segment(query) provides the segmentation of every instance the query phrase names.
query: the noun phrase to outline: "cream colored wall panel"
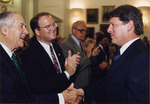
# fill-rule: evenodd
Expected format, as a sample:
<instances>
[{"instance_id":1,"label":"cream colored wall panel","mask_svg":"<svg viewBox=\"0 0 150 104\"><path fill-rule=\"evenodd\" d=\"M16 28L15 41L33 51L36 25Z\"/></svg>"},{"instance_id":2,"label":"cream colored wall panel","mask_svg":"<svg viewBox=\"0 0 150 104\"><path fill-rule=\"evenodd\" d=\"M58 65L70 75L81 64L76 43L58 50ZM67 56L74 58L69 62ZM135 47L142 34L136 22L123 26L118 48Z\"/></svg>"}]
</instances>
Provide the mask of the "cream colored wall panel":
<instances>
[{"instance_id":1,"label":"cream colored wall panel","mask_svg":"<svg viewBox=\"0 0 150 104\"><path fill-rule=\"evenodd\" d=\"M0 8L1 8L4 6L7 8L7 11L14 11L20 13L22 12L21 5L22 0L13 0L13 2L11 1L7 3L4 3L0 2ZM0 9L0 13L1 12L3 11Z\"/></svg>"}]
</instances>

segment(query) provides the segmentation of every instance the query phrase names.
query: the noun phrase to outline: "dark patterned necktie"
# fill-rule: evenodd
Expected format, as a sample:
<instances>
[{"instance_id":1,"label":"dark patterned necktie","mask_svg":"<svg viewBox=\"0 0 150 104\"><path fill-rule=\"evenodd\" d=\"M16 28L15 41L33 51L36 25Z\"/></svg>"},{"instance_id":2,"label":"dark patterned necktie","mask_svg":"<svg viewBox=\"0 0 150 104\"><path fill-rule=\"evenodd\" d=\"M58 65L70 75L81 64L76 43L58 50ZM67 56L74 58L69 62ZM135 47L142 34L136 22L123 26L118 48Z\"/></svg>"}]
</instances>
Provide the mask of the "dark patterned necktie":
<instances>
[{"instance_id":1,"label":"dark patterned necktie","mask_svg":"<svg viewBox=\"0 0 150 104\"><path fill-rule=\"evenodd\" d=\"M20 66L20 64L17 59L15 54L13 53L11 57L13 62L17 68L20 75L24 83L26 83L26 80L24 76L24 72L22 70Z\"/></svg>"},{"instance_id":2,"label":"dark patterned necktie","mask_svg":"<svg viewBox=\"0 0 150 104\"><path fill-rule=\"evenodd\" d=\"M60 71L58 63L54 53L53 50L52 46L50 44L50 49L52 58L54 63L55 69L56 67L57 74L60 74Z\"/></svg>"},{"instance_id":3,"label":"dark patterned necktie","mask_svg":"<svg viewBox=\"0 0 150 104\"><path fill-rule=\"evenodd\" d=\"M85 52L82 46L82 43L80 41L80 47L83 54L85 57Z\"/></svg>"},{"instance_id":4,"label":"dark patterned necktie","mask_svg":"<svg viewBox=\"0 0 150 104\"><path fill-rule=\"evenodd\" d=\"M14 63L20 73L20 66L17 59L16 60L16 56L13 52L11 59L12 58L13 63Z\"/></svg>"}]
</instances>

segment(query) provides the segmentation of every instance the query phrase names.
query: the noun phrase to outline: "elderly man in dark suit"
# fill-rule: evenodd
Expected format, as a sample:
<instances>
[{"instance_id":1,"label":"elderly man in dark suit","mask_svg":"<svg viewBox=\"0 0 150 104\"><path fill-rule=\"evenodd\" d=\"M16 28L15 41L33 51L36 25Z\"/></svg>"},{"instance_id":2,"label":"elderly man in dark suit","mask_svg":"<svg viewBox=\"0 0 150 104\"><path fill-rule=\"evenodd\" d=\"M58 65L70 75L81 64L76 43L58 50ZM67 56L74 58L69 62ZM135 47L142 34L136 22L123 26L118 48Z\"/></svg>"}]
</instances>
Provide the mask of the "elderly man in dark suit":
<instances>
[{"instance_id":1,"label":"elderly man in dark suit","mask_svg":"<svg viewBox=\"0 0 150 104\"><path fill-rule=\"evenodd\" d=\"M73 75L76 69L80 57L78 54L71 56L71 53L69 52L68 60L65 61L62 51L58 44L52 42L56 37L56 24L50 14L46 12L41 12L31 19L30 24L31 28L34 33L34 35L29 46L23 53L21 57L22 61L22 66L31 88L32 92L36 94L44 94L55 93L59 93L66 89L70 84L70 76ZM76 65L73 65L75 61Z\"/></svg>"},{"instance_id":2,"label":"elderly man in dark suit","mask_svg":"<svg viewBox=\"0 0 150 104\"><path fill-rule=\"evenodd\" d=\"M86 88L80 89L85 98L85 102L93 98L99 97L100 101L101 102L109 104L109 103L118 104L148 104L149 102L149 58L148 51L144 46L139 36L143 33L143 29L142 14L139 9L133 6L129 5L122 5L117 8L110 13L110 24L107 31L111 34L112 42L122 47L120 48L119 52L120 54L121 55L117 54L110 68L110 70L104 78L94 85L93 84L90 88Z\"/></svg>"},{"instance_id":3,"label":"elderly man in dark suit","mask_svg":"<svg viewBox=\"0 0 150 104\"><path fill-rule=\"evenodd\" d=\"M28 32L26 28L26 25L22 16L19 14L15 12L8 12L8 11L0 14L0 103L47 103L64 104L64 100L67 103L71 103L75 101L76 95L75 89L70 91L68 90L63 91L62 93L56 94L45 94L37 95L32 93L27 82L19 64L14 53L19 48L24 46L24 40ZM77 63L73 64L76 65L76 64Z\"/></svg>"}]
</instances>

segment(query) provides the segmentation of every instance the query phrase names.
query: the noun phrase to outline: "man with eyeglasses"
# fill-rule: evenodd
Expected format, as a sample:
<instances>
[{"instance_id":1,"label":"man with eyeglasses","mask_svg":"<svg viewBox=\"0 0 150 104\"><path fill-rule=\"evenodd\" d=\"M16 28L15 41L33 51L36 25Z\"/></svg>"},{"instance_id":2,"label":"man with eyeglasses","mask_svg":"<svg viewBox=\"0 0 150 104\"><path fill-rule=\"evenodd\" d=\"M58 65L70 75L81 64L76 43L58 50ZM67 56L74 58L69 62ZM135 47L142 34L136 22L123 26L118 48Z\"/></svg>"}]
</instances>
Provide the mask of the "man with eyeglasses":
<instances>
[{"instance_id":1,"label":"man with eyeglasses","mask_svg":"<svg viewBox=\"0 0 150 104\"><path fill-rule=\"evenodd\" d=\"M67 51L70 50L71 50L72 53L75 53L80 52L81 59L80 62L79 66L78 66L76 71L74 75L71 78L71 79L74 83L75 84L75 88L81 88L86 86L90 83L91 77L91 64L94 64L96 61L94 57L95 56L97 56L99 52L99 47L96 47L92 52L92 44L86 51L83 45L83 41L84 41L86 37L86 33L87 27L84 21L78 21L74 23L73 22L72 29L72 34L70 35L66 38L65 39L60 46L61 46L62 49L65 56L66 58L67 56Z\"/></svg>"},{"instance_id":2,"label":"man with eyeglasses","mask_svg":"<svg viewBox=\"0 0 150 104\"><path fill-rule=\"evenodd\" d=\"M29 46L23 53L21 59L22 59L22 63L23 69L27 78L33 93L41 95L41 94L58 93L62 92L65 89L70 85L70 76L72 76L73 75L80 60L80 55L76 54L72 56L69 50L66 60L65 59L61 49L57 44L51 42L56 38L56 24L50 14L46 12L41 12L31 19L30 24L32 30L34 34L34 35Z\"/></svg>"}]
</instances>

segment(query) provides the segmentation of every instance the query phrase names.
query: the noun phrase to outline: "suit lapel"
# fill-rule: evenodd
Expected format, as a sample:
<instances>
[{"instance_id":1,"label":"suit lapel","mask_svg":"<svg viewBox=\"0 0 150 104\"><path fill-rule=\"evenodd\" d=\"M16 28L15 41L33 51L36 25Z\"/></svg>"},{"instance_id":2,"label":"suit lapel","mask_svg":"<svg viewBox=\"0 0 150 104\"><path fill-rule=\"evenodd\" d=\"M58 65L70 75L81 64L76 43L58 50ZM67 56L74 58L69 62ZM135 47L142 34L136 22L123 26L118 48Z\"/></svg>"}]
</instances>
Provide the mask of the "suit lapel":
<instances>
[{"instance_id":1,"label":"suit lapel","mask_svg":"<svg viewBox=\"0 0 150 104\"><path fill-rule=\"evenodd\" d=\"M71 37L71 35L67 38L69 38L70 42L73 42L71 43L76 51L76 52L80 52L80 54L83 58L84 56L81 50L81 49Z\"/></svg>"},{"instance_id":2,"label":"suit lapel","mask_svg":"<svg viewBox=\"0 0 150 104\"><path fill-rule=\"evenodd\" d=\"M7 72L11 75L12 75L15 80L17 80L17 82L24 84L26 87L23 88L28 88L28 87L27 83L23 74L23 73L24 72L20 73L19 72L15 65L11 59L2 47L0 44L0 50L1 54L0 52L1 56L0 54L1 58L1 61L4 61L1 63L5 64L4 63L8 65L7 68L8 71Z\"/></svg>"},{"instance_id":3,"label":"suit lapel","mask_svg":"<svg viewBox=\"0 0 150 104\"><path fill-rule=\"evenodd\" d=\"M138 40L137 40L130 45L120 57L120 58L115 61L114 60L110 68L110 71L108 75L110 77L112 77L116 72L117 71L122 69L120 68L126 59L127 58L128 58L131 51L135 49L133 48L138 45L141 41L139 38Z\"/></svg>"},{"instance_id":4,"label":"suit lapel","mask_svg":"<svg viewBox=\"0 0 150 104\"><path fill-rule=\"evenodd\" d=\"M32 51L33 49L35 53L37 57L38 55L38 58L40 62L41 63L45 65L43 66L47 66L47 69L55 68L54 67L53 63L51 59L43 47L38 41L37 39L34 40L32 46L33 44L32 49ZM44 61L43 62L43 60L44 60ZM55 70L54 69L54 71L55 71Z\"/></svg>"},{"instance_id":5,"label":"suit lapel","mask_svg":"<svg viewBox=\"0 0 150 104\"><path fill-rule=\"evenodd\" d=\"M45 67L46 65L48 70L53 69L55 69L55 67L51 59L43 47L38 41L37 39L36 39L33 44L34 44L33 48L34 46L34 50L36 50L36 53L39 59L41 59L41 63L46 64L45 65ZM64 69L64 64L63 64L65 59L64 58L62 62L62 57L63 57L61 52L59 51L58 47L54 44L53 46L58 59L63 73ZM56 73L56 70L52 70L55 71ZM44 59L44 63L43 62ZM44 54L41 54L42 53Z\"/></svg>"}]
</instances>

